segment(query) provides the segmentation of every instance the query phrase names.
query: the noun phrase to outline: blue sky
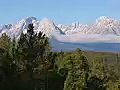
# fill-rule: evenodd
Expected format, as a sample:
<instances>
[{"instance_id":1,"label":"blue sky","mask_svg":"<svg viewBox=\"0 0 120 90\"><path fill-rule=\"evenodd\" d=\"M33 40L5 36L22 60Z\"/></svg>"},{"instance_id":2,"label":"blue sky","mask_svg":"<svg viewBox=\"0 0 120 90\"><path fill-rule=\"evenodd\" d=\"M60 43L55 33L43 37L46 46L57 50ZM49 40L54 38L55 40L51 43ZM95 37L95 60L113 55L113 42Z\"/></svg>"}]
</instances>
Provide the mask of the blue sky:
<instances>
[{"instance_id":1,"label":"blue sky","mask_svg":"<svg viewBox=\"0 0 120 90\"><path fill-rule=\"evenodd\" d=\"M71 23L79 21L79 23L84 24L88 24L93 22L98 18L101 16L107 16L115 18L120 19L120 0L0 0L0 24L2 24L15 23L24 18L29 16L33 16L37 17L38 20L41 20L41 18L46 18L46 17L51 19L52 20L57 24L71 24Z\"/></svg>"}]
</instances>

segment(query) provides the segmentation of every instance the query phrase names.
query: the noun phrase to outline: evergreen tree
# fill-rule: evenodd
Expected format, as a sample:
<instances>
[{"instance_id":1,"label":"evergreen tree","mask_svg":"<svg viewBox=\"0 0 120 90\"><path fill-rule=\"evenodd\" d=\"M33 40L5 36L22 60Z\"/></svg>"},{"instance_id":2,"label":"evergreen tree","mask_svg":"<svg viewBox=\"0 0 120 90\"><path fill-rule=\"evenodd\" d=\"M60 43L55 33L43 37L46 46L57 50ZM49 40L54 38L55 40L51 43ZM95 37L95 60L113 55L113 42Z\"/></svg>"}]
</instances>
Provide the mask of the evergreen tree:
<instances>
[{"instance_id":1,"label":"evergreen tree","mask_svg":"<svg viewBox=\"0 0 120 90\"><path fill-rule=\"evenodd\" d=\"M10 76L14 74L15 74L16 70L15 60L16 58L15 59L16 55L15 49L16 51L15 43L16 45L15 39L8 42L9 44L5 47L7 48L3 50L5 50L5 53L2 57L2 63L4 70L6 74L6 75ZM7 38L8 38L8 37L7 36Z\"/></svg>"},{"instance_id":2,"label":"evergreen tree","mask_svg":"<svg viewBox=\"0 0 120 90\"><path fill-rule=\"evenodd\" d=\"M16 42L16 40L14 39L10 41L9 42L9 37L8 39L5 33L0 40L1 44L0 42L0 48L1 47L6 50L6 53L4 57L2 58L3 64L6 68L6 70L11 70L17 73L21 73L25 72L29 73L31 79L36 71L36 73L39 73L43 71L47 71L47 69L51 66L52 60L51 54L52 56L52 54L50 50L51 50L49 43L49 39L45 36L46 35L41 33L43 32L35 33L34 34L34 29L33 24L30 24L28 27L27 33L25 34L21 33L20 39ZM6 47L4 46L5 45L6 45ZM6 38L3 38L4 37ZM4 43L4 45L3 44Z\"/></svg>"},{"instance_id":3,"label":"evergreen tree","mask_svg":"<svg viewBox=\"0 0 120 90\"><path fill-rule=\"evenodd\" d=\"M76 55L72 57L70 56L68 60L68 63L71 67L68 72L68 75L64 84L64 90L82 90L86 88L87 88L87 82L89 78L89 67L86 57L82 55L82 53L80 49L77 49L76 51Z\"/></svg>"},{"instance_id":4,"label":"evergreen tree","mask_svg":"<svg viewBox=\"0 0 120 90\"><path fill-rule=\"evenodd\" d=\"M10 42L10 38L5 34L7 33L2 34L2 36L0 38L0 49L2 53L3 51L6 52L8 50Z\"/></svg>"},{"instance_id":5,"label":"evergreen tree","mask_svg":"<svg viewBox=\"0 0 120 90\"><path fill-rule=\"evenodd\" d=\"M104 58L102 57L95 57L97 58L93 59L91 67L91 72L92 70L91 75L91 82L94 89L102 90L106 90L108 79L107 72L106 74L107 70L106 72L107 68L106 66L105 68Z\"/></svg>"},{"instance_id":6,"label":"evergreen tree","mask_svg":"<svg viewBox=\"0 0 120 90\"><path fill-rule=\"evenodd\" d=\"M24 71L30 72L30 75L33 75L34 72L37 72L38 73L45 70L49 67L51 63L51 59L50 55L51 55L50 51L50 47L49 42L47 37L44 37L46 36L42 34L42 32L37 33L39 34L34 33L34 29L33 24L30 24L28 27L27 34L23 34L22 32L19 42L18 40L18 50L21 51L21 52L23 56L22 56L23 58L22 57L23 61L24 59L23 64L24 62L23 67L27 69ZM21 56L21 55L19 56L20 58ZM42 64L42 68L41 66Z\"/></svg>"}]
</instances>

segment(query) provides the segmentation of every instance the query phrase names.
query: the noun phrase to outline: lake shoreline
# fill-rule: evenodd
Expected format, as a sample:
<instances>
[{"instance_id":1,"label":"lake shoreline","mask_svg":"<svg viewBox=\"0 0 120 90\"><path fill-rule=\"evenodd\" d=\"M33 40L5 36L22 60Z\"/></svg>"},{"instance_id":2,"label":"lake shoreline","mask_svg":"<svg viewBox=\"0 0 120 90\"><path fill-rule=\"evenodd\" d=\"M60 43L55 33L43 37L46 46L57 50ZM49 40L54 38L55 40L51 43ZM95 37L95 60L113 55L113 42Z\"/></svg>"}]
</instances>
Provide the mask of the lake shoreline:
<instances>
[{"instance_id":1,"label":"lake shoreline","mask_svg":"<svg viewBox=\"0 0 120 90\"><path fill-rule=\"evenodd\" d=\"M120 51L116 51L108 50L81 50L84 52L97 52L95 53L99 52L103 53L101 52L106 53L117 53L115 54L120 53ZM75 52L77 50L52 50L52 52Z\"/></svg>"},{"instance_id":2,"label":"lake shoreline","mask_svg":"<svg viewBox=\"0 0 120 90\"><path fill-rule=\"evenodd\" d=\"M100 53L98 52L105 53L115 53L116 54L120 53L120 51L116 51L108 50L83 50L81 51L88 52L93 52Z\"/></svg>"}]
</instances>

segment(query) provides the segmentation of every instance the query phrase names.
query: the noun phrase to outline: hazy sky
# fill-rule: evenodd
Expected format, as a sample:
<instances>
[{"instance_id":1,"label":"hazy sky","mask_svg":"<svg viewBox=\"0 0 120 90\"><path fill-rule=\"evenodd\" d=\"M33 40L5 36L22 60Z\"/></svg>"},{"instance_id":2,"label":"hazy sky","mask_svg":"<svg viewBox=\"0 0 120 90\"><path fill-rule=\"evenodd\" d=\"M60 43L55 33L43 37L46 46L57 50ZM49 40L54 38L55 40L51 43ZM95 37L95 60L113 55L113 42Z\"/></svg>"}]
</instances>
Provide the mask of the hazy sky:
<instances>
[{"instance_id":1,"label":"hazy sky","mask_svg":"<svg viewBox=\"0 0 120 90\"><path fill-rule=\"evenodd\" d=\"M73 22L79 21L79 23L84 24L88 24L95 21L95 19L99 18L101 16L109 16L115 18L120 19L120 0L0 0L0 24L2 24L15 23L24 18L29 16L33 16L37 17L38 20L45 17L49 18L55 22L56 24L60 23L61 24L70 24Z\"/></svg>"}]
</instances>

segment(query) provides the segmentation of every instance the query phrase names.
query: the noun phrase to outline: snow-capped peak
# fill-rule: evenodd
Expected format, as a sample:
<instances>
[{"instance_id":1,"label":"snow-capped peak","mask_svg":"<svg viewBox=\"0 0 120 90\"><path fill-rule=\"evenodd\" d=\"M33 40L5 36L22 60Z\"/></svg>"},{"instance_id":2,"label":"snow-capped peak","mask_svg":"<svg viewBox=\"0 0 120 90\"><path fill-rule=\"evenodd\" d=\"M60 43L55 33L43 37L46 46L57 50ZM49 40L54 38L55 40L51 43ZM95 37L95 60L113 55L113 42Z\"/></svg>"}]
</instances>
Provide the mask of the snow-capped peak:
<instances>
[{"instance_id":1,"label":"snow-capped peak","mask_svg":"<svg viewBox=\"0 0 120 90\"><path fill-rule=\"evenodd\" d=\"M1 33L0 34L5 33L11 37L11 38L16 37L14 38L19 38L19 37L21 33L21 32L26 33L27 31L28 26L29 24L33 24L34 28L34 31L37 33L41 31L49 37L50 35L51 37L51 32L57 32L55 31L60 32L60 30L58 29L56 29L56 27L52 21L46 18L42 19L44 20L39 21L34 17L28 17L24 19L17 23L18 24L6 25L2 26L0 30L1 30Z\"/></svg>"},{"instance_id":2,"label":"snow-capped peak","mask_svg":"<svg viewBox=\"0 0 120 90\"><path fill-rule=\"evenodd\" d=\"M54 23L52 21L47 18L43 18L41 22Z\"/></svg>"},{"instance_id":3,"label":"snow-capped peak","mask_svg":"<svg viewBox=\"0 0 120 90\"><path fill-rule=\"evenodd\" d=\"M103 16L99 18L98 18L95 23L96 25L101 26L99 25L104 25L115 24L113 23L119 20L115 20L115 19L104 16Z\"/></svg>"},{"instance_id":4,"label":"snow-capped peak","mask_svg":"<svg viewBox=\"0 0 120 90\"><path fill-rule=\"evenodd\" d=\"M85 25L77 23L71 24L73 25L67 26L59 25L60 29L63 29L61 30L67 34L75 34L80 32L88 34L99 34L106 35L110 34L120 36L120 21L113 18L110 18L106 16L102 16L96 20L96 22L91 25Z\"/></svg>"},{"instance_id":5,"label":"snow-capped peak","mask_svg":"<svg viewBox=\"0 0 120 90\"><path fill-rule=\"evenodd\" d=\"M87 33L92 34L90 33L95 34L105 34L103 35L111 34L119 36L120 34L120 21L113 18L105 17L107 16L103 16L98 19L96 21L93 25L91 25L87 31Z\"/></svg>"},{"instance_id":6,"label":"snow-capped peak","mask_svg":"<svg viewBox=\"0 0 120 90\"><path fill-rule=\"evenodd\" d=\"M105 20L110 18L106 16L102 16L98 19Z\"/></svg>"},{"instance_id":7,"label":"snow-capped peak","mask_svg":"<svg viewBox=\"0 0 120 90\"><path fill-rule=\"evenodd\" d=\"M49 37L51 36L51 33L56 32L58 32L60 34L61 31L57 28L56 27L52 20L49 20L48 18L44 18L39 22L39 26L37 30L34 31L38 32L41 31Z\"/></svg>"},{"instance_id":8,"label":"snow-capped peak","mask_svg":"<svg viewBox=\"0 0 120 90\"><path fill-rule=\"evenodd\" d=\"M87 25L76 23L72 24L67 26L61 25L56 26L53 22L54 21L47 19L49 18L45 18L40 21L38 20L34 17L28 17L22 20L16 24L12 24L2 25L0 28L0 34L5 33L6 33L11 37L17 37L17 38L19 37L21 32L22 32L26 33L27 31L28 25L32 23L34 25L34 29L36 33L40 32L41 31L49 37L50 37L52 32L56 32L60 34L62 33L69 34L76 34L81 32L82 33L89 34L94 35L92 34L108 35L110 34L120 36L120 21L115 19L104 16L103 16L99 18L98 18L95 23L91 24L92 25Z\"/></svg>"}]
</instances>

